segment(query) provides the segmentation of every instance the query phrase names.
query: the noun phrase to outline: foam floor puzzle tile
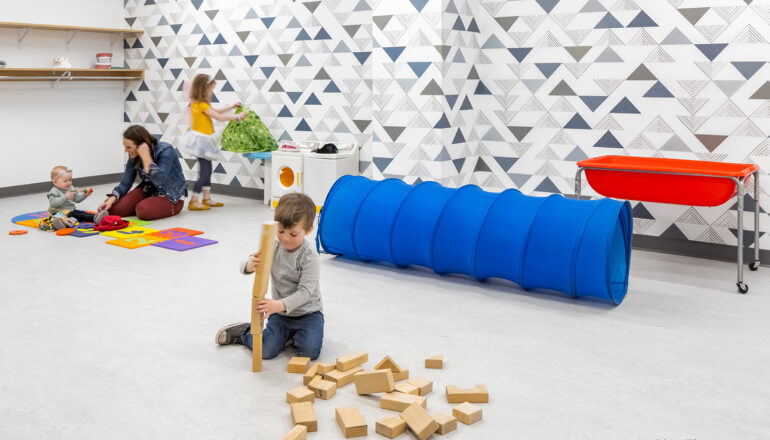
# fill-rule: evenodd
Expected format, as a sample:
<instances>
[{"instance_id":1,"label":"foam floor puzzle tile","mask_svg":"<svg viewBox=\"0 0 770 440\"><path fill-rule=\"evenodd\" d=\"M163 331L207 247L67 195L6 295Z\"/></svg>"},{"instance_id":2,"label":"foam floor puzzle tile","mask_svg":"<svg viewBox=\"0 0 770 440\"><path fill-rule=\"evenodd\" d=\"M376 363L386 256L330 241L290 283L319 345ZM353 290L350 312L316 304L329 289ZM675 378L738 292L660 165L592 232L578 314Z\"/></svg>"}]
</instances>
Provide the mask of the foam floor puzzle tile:
<instances>
[{"instance_id":1,"label":"foam floor puzzle tile","mask_svg":"<svg viewBox=\"0 0 770 440\"><path fill-rule=\"evenodd\" d=\"M189 236L193 236L203 234L203 231L200 231L183 228L171 228L169 229L163 230L153 233L152 235L163 237L170 240L181 238Z\"/></svg>"},{"instance_id":2,"label":"foam floor puzzle tile","mask_svg":"<svg viewBox=\"0 0 770 440\"><path fill-rule=\"evenodd\" d=\"M132 236L136 236L148 234L158 232L158 230L139 226L130 226L125 228L117 230L112 231L108 231L102 232L102 235L109 237L118 238L126 238Z\"/></svg>"},{"instance_id":3,"label":"foam floor puzzle tile","mask_svg":"<svg viewBox=\"0 0 770 440\"><path fill-rule=\"evenodd\" d=\"M161 237L153 236L152 234L144 235L133 237L122 238L108 241L105 243L113 245L130 249L135 249L151 245L157 243L167 240Z\"/></svg>"},{"instance_id":4,"label":"foam floor puzzle tile","mask_svg":"<svg viewBox=\"0 0 770 440\"><path fill-rule=\"evenodd\" d=\"M92 228L96 225L94 223L88 222L79 222L76 227L78 229L94 229Z\"/></svg>"},{"instance_id":5,"label":"foam floor puzzle tile","mask_svg":"<svg viewBox=\"0 0 770 440\"><path fill-rule=\"evenodd\" d=\"M74 232L68 235L68 236L73 237L80 238L92 236L97 236L101 234L102 233L91 228L75 228Z\"/></svg>"},{"instance_id":6,"label":"foam floor puzzle tile","mask_svg":"<svg viewBox=\"0 0 770 440\"><path fill-rule=\"evenodd\" d=\"M30 220L36 219L37 220L43 219L48 217L49 213L46 211L36 211L38 212L33 212L19 215L11 219L11 223L17 223L21 221Z\"/></svg>"},{"instance_id":7,"label":"foam floor puzzle tile","mask_svg":"<svg viewBox=\"0 0 770 440\"><path fill-rule=\"evenodd\" d=\"M129 222L129 226L145 226L150 224L150 222L149 221L141 220L135 217L125 217L123 219Z\"/></svg>"},{"instance_id":8,"label":"foam floor puzzle tile","mask_svg":"<svg viewBox=\"0 0 770 440\"><path fill-rule=\"evenodd\" d=\"M25 219L27 220L16 221L15 223L19 225L26 226L32 228L38 228L40 223L42 219Z\"/></svg>"},{"instance_id":9,"label":"foam floor puzzle tile","mask_svg":"<svg viewBox=\"0 0 770 440\"><path fill-rule=\"evenodd\" d=\"M180 239L170 240L152 244L152 246L155 246L178 251L186 251L200 247L219 243L216 241L199 237L189 236Z\"/></svg>"}]
</instances>

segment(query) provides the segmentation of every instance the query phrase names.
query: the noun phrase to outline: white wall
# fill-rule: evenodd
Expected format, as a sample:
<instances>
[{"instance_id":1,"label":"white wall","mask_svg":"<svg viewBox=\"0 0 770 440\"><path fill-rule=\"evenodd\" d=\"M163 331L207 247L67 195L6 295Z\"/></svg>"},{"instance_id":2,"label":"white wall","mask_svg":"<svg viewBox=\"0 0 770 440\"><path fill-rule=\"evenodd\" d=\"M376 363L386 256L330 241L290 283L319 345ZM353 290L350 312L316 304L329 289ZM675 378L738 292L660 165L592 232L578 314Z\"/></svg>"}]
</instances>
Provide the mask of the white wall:
<instances>
[{"instance_id":1,"label":"white wall","mask_svg":"<svg viewBox=\"0 0 770 440\"><path fill-rule=\"evenodd\" d=\"M124 97L122 81L109 81L57 83L52 89L51 82L0 82L0 130L2 142L2 159L0 163L0 187L6 187L48 181L52 167L60 164L72 168L76 185L79 177L116 173L123 170L123 157L121 137L123 126ZM91 68L98 52L113 52L113 65L123 66L123 43L121 34L77 33L67 47L66 41L67 33L60 31L30 30L19 46L16 29L0 29L0 58L6 61L9 67L51 67L53 57L66 56L75 68ZM113 28L128 28L123 18L123 2L119 0L40 0L25 2L13 0L0 0L0 21Z\"/></svg>"}]
</instances>

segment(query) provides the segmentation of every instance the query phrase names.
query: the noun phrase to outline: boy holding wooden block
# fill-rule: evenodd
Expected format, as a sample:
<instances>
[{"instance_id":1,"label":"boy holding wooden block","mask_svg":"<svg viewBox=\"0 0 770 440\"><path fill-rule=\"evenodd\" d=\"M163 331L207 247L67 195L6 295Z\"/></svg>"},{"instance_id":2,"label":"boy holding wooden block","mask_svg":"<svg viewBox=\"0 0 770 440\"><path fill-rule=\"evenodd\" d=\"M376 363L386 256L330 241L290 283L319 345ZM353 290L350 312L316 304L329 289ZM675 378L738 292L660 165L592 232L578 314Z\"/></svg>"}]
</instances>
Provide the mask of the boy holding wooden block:
<instances>
[{"instance_id":1,"label":"boy holding wooden block","mask_svg":"<svg viewBox=\"0 0 770 440\"><path fill-rule=\"evenodd\" d=\"M274 219L278 224L274 254L270 275L272 283L272 299L263 299L258 302L256 311L269 319L262 335L262 359L271 359L277 356L289 339L293 340L296 355L317 359L322 348L324 320L319 282L320 274L319 257L312 242L304 239L312 232L316 212L315 204L306 194L290 193L281 197L275 209ZM240 323L226 326L219 330L216 336L216 342L221 345L240 344L252 349L251 323ZM246 275L255 272L260 263L259 253L251 255L241 263L241 272Z\"/></svg>"}]
</instances>

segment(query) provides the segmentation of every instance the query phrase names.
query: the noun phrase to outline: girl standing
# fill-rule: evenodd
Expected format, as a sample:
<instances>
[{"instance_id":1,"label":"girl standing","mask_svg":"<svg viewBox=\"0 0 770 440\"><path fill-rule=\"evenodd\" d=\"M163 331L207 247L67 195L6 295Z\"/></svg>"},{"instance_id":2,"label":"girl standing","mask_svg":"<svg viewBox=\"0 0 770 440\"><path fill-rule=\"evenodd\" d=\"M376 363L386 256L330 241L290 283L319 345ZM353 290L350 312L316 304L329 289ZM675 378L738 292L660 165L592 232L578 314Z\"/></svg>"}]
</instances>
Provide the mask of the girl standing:
<instances>
[{"instance_id":1,"label":"girl standing","mask_svg":"<svg viewBox=\"0 0 770 440\"><path fill-rule=\"evenodd\" d=\"M207 210L211 207L220 207L224 204L212 200L210 191L212 168L212 160L217 160L221 157L215 136L212 119L219 121L241 120L246 116L246 112L232 115L223 114L242 105L240 101L227 108L215 109L211 107L210 101L215 85L215 81L205 74L197 74L193 80L190 93L192 122L191 129L184 138L182 142L181 150L189 155L197 157L199 165L199 177L194 186L192 195L188 204L188 210Z\"/></svg>"}]
</instances>

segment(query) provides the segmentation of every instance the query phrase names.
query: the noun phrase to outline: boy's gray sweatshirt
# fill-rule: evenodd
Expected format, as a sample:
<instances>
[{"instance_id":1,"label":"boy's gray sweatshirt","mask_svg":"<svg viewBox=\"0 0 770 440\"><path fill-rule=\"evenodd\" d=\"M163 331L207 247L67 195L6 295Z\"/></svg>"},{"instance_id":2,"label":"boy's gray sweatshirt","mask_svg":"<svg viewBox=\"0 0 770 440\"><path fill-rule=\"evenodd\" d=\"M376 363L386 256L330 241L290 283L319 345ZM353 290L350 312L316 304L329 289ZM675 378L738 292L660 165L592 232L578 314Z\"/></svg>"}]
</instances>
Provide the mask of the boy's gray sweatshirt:
<instances>
[{"instance_id":1,"label":"boy's gray sweatshirt","mask_svg":"<svg viewBox=\"0 0 770 440\"><path fill-rule=\"evenodd\" d=\"M320 265L319 256L310 240L305 239L299 249L293 252L289 252L276 241L271 272L272 296L274 300L282 300L286 308L286 312L279 312L283 316L296 317L319 311L323 311L320 288ZM246 269L247 262L251 259L251 254L247 259L241 262L240 269L243 274L247 274Z\"/></svg>"},{"instance_id":2,"label":"boy's gray sweatshirt","mask_svg":"<svg viewBox=\"0 0 770 440\"><path fill-rule=\"evenodd\" d=\"M47 194L49 202L49 213L54 214L57 212L64 210L75 210L75 203L80 203L88 196L87 193L80 191L76 192L72 200L67 199L66 194L71 190L64 191L54 186Z\"/></svg>"}]
</instances>

